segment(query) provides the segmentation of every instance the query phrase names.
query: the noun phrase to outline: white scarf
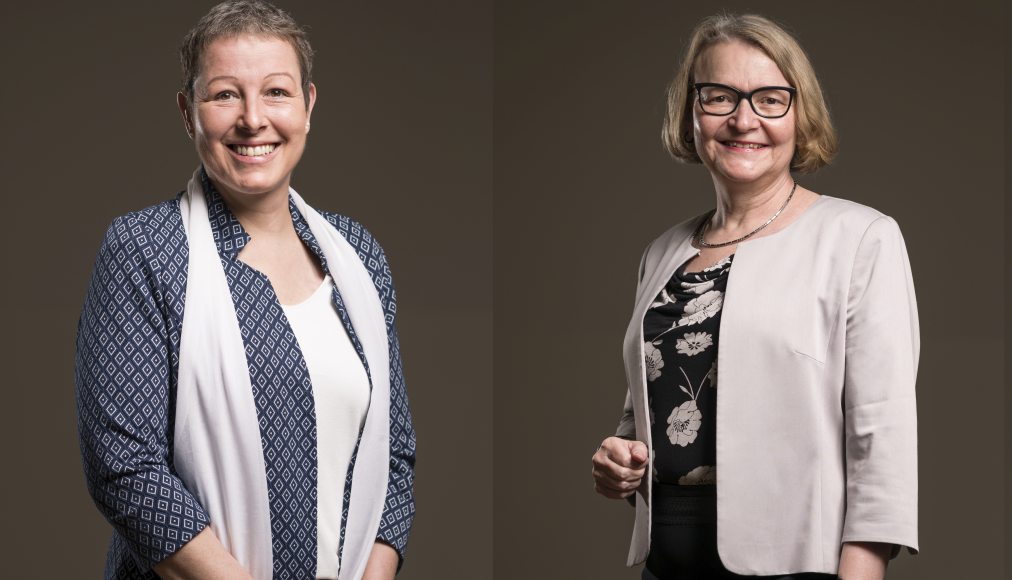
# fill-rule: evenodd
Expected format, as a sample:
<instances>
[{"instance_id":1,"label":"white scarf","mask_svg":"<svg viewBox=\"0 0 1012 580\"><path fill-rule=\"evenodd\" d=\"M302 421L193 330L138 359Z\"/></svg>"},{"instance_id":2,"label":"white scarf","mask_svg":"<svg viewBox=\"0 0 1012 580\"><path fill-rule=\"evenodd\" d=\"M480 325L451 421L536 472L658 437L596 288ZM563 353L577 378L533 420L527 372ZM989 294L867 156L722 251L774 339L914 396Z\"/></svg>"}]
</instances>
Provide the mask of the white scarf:
<instances>
[{"instance_id":1,"label":"white scarf","mask_svg":"<svg viewBox=\"0 0 1012 580\"><path fill-rule=\"evenodd\" d=\"M256 580L270 580L273 572L272 538L265 463L244 345L230 292L209 223L208 210L198 168L179 204L189 248L188 275L180 350L174 436L174 464L179 476L208 512L213 530L223 545ZM362 575L376 538L386 494L389 464L389 350L383 309L373 281L353 246L328 222L292 189L288 191L320 246L327 262L327 268L341 295L369 365L372 387L369 407L355 462L340 574L341 580L358 580Z\"/></svg>"}]
</instances>

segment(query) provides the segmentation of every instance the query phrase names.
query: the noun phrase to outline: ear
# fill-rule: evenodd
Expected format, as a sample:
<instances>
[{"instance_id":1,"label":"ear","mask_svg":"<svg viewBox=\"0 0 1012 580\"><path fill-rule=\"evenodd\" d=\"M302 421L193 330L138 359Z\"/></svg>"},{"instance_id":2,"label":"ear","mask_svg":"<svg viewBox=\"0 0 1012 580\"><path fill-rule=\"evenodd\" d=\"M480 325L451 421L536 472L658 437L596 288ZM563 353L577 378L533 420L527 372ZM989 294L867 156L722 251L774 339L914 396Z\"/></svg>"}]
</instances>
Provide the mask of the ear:
<instances>
[{"instance_id":1,"label":"ear","mask_svg":"<svg viewBox=\"0 0 1012 580\"><path fill-rule=\"evenodd\" d=\"M310 126L311 115L314 108L317 95L315 84L310 83L308 87L309 100L307 107L306 128L307 134Z\"/></svg>"},{"instance_id":2,"label":"ear","mask_svg":"<svg viewBox=\"0 0 1012 580\"><path fill-rule=\"evenodd\" d=\"M683 129L681 133L681 136L683 143L692 146L694 141L694 129L691 123L686 122L688 123L684 123Z\"/></svg>"},{"instance_id":3,"label":"ear","mask_svg":"<svg viewBox=\"0 0 1012 580\"><path fill-rule=\"evenodd\" d=\"M186 131L191 140L194 138L194 126L190 114L189 103L187 97L181 92L177 92L176 98L178 107L183 120Z\"/></svg>"}]
</instances>

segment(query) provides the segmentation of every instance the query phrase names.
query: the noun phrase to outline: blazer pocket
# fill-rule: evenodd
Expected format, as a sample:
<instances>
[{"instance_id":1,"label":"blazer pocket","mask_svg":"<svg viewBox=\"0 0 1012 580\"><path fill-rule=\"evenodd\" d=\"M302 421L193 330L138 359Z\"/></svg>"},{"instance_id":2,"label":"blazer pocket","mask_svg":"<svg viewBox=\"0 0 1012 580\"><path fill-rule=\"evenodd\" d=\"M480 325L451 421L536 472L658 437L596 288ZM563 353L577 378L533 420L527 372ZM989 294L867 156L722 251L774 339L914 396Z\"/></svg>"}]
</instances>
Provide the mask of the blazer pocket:
<instances>
[{"instance_id":1,"label":"blazer pocket","mask_svg":"<svg viewBox=\"0 0 1012 580\"><path fill-rule=\"evenodd\" d=\"M822 364L827 360L829 346L837 326L840 317L839 302L820 299L814 297L809 300L803 300L790 310L786 320L789 333L790 345L794 352Z\"/></svg>"}]
</instances>

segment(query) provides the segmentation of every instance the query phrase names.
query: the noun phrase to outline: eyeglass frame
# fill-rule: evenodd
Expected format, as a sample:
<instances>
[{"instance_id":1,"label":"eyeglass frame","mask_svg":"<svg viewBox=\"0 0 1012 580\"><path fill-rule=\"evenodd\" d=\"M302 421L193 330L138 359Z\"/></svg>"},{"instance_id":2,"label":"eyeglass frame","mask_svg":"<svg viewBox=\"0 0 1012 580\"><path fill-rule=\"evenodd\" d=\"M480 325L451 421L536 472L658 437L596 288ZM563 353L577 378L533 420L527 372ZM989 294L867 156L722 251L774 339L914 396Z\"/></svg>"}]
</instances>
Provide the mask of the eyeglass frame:
<instances>
[{"instance_id":1,"label":"eyeglass frame","mask_svg":"<svg viewBox=\"0 0 1012 580\"><path fill-rule=\"evenodd\" d=\"M754 113L760 117L768 119L776 119L784 117L790 110L797 92L797 88L782 86L768 86L760 87L747 93L730 86L719 83L691 83L690 86L696 93L699 105L704 114L716 116L727 116L735 113L738 107L743 100L747 100ZM760 92L773 89L787 91L790 96L786 110L782 114L774 116L764 115L758 111L752 99L754 94ZM702 102L702 96L699 88L716 87L726 89L736 94L737 100L733 109L726 113L713 113L706 110Z\"/></svg>"}]
</instances>

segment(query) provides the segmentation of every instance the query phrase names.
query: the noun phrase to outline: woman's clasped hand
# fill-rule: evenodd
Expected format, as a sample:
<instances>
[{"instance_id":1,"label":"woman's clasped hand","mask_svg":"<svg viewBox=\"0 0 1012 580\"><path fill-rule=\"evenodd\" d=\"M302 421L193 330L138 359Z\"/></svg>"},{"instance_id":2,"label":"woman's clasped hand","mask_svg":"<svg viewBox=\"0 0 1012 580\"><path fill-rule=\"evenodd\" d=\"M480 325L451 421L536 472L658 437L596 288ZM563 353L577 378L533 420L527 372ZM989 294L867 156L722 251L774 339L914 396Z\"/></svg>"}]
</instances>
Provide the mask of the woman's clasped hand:
<instances>
[{"instance_id":1,"label":"woman's clasped hand","mask_svg":"<svg viewBox=\"0 0 1012 580\"><path fill-rule=\"evenodd\" d=\"M649 451L643 442L615 437L608 437L601 445L592 458L593 467L592 474L595 480L595 488L598 493L614 499L631 497L640 486L646 470Z\"/></svg>"}]
</instances>

